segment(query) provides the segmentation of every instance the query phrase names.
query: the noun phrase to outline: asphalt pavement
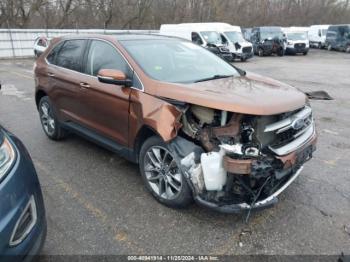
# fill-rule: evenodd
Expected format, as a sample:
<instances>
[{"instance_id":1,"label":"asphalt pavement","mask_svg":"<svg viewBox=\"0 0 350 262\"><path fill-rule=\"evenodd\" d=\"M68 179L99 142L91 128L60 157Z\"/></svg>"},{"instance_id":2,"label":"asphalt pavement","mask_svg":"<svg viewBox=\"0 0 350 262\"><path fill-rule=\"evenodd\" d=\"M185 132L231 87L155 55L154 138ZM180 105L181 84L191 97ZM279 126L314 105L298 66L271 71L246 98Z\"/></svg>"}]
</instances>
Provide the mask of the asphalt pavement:
<instances>
[{"instance_id":1,"label":"asphalt pavement","mask_svg":"<svg viewBox=\"0 0 350 262\"><path fill-rule=\"evenodd\" d=\"M0 79L3 87L0 93L0 123L23 141L32 157L41 182L46 206L48 223L48 235L42 254L48 255L91 254L213 254L217 255L224 254L331 254L350 253L350 82L350 54L315 50L311 50L308 56L255 57L247 62L234 64L244 69L274 78L292 85L304 91L326 90L335 101L311 101L319 134L318 148L312 160L306 164L302 174L280 197L279 203L272 208L253 213L248 223L244 223L245 215L224 215L194 205L184 210L170 209L156 202L144 187L137 166L110 152L74 135L60 142L55 142L48 139L42 130L35 104L34 93L33 60L0 60Z\"/></svg>"}]
</instances>

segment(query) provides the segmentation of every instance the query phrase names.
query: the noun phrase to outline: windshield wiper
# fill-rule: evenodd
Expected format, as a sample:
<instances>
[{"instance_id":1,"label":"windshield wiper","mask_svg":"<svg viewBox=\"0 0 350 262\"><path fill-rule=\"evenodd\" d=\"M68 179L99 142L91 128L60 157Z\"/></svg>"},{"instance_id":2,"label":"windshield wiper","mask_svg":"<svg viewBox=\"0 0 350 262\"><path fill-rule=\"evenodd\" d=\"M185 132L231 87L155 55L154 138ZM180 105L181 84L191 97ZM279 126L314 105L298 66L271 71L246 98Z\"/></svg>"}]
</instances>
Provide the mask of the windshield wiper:
<instances>
[{"instance_id":1,"label":"windshield wiper","mask_svg":"<svg viewBox=\"0 0 350 262\"><path fill-rule=\"evenodd\" d=\"M232 75L214 75L214 76L206 78L200 79L201 80L196 80L195 83L208 81L212 80L225 78L232 77L234 76Z\"/></svg>"}]
</instances>

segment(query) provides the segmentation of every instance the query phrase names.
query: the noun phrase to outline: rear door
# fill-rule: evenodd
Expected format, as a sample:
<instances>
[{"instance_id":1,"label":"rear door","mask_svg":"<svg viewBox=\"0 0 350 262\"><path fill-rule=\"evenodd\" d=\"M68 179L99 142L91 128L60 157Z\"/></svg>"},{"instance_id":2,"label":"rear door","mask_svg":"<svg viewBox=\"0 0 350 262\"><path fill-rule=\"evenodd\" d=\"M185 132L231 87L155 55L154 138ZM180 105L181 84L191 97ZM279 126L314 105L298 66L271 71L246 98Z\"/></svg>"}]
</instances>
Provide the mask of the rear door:
<instances>
[{"instance_id":1,"label":"rear door","mask_svg":"<svg viewBox=\"0 0 350 262\"><path fill-rule=\"evenodd\" d=\"M75 39L71 40L67 40L63 43L55 57L53 63L49 64L47 73L50 80L50 97L53 101L58 114L61 120L79 122L80 118L79 114L81 105L79 97L80 89L80 84L82 76L82 62L86 46L88 41L80 39Z\"/></svg>"},{"instance_id":2,"label":"rear door","mask_svg":"<svg viewBox=\"0 0 350 262\"><path fill-rule=\"evenodd\" d=\"M129 99L131 88L110 84L103 83L99 82L97 76L100 69L116 69L125 73L130 80L133 76L133 72L124 58L113 44L103 40L91 40L87 53L84 70L85 74L84 79L81 79L80 99L81 119L85 126L94 131L98 134L113 140L123 146L128 146L128 137Z\"/></svg>"}]
</instances>

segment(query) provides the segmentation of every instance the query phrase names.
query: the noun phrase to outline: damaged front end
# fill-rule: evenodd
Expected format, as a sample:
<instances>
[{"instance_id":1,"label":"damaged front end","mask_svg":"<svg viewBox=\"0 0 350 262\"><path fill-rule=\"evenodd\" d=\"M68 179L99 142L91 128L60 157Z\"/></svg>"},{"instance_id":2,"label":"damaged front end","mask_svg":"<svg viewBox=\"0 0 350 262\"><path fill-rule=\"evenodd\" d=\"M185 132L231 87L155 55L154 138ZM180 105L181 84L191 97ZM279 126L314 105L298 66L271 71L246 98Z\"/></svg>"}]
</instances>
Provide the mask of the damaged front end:
<instances>
[{"instance_id":1,"label":"damaged front end","mask_svg":"<svg viewBox=\"0 0 350 262\"><path fill-rule=\"evenodd\" d=\"M316 132L311 109L308 105L292 112L269 116L246 115L211 109L195 105L188 105L182 109L182 127L178 135L169 145L178 158L182 171L191 187L196 201L202 205L226 213L236 213L241 211L267 207L276 203L278 195L293 182L300 173L304 163L310 159L315 148L316 140Z\"/></svg>"}]
</instances>

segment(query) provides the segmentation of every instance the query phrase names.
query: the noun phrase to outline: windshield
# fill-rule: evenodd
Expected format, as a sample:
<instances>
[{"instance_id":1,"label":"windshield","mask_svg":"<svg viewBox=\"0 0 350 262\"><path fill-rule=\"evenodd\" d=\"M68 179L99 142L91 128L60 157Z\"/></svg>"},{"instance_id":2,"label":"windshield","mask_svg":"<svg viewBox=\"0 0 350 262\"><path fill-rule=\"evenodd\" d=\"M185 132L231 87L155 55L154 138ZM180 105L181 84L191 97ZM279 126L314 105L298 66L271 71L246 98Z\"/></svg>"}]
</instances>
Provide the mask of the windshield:
<instances>
[{"instance_id":1,"label":"windshield","mask_svg":"<svg viewBox=\"0 0 350 262\"><path fill-rule=\"evenodd\" d=\"M293 33L287 33L287 36L288 40L307 40L307 36L306 32L295 32Z\"/></svg>"},{"instance_id":2,"label":"windshield","mask_svg":"<svg viewBox=\"0 0 350 262\"><path fill-rule=\"evenodd\" d=\"M215 31L202 31L200 33L207 43L212 44L219 45L223 44L222 43L221 37L219 33Z\"/></svg>"},{"instance_id":3,"label":"windshield","mask_svg":"<svg viewBox=\"0 0 350 262\"><path fill-rule=\"evenodd\" d=\"M229 39L232 43L242 42L246 42L245 41L241 32L233 31L229 32L224 32L225 34Z\"/></svg>"},{"instance_id":4,"label":"windshield","mask_svg":"<svg viewBox=\"0 0 350 262\"><path fill-rule=\"evenodd\" d=\"M169 39L170 40L158 39L156 40L143 40L121 41L120 42L143 70L148 75L153 79L167 82L180 83L193 83L199 80L220 75L231 76L239 76L238 71L232 66L214 54L202 47L196 45L192 43L179 40Z\"/></svg>"},{"instance_id":5,"label":"windshield","mask_svg":"<svg viewBox=\"0 0 350 262\"><path fill-rule=\"evenodd\" d=\"M269 31L261 31L261 39L264 40L268 39L268 40L276 38L282 39L283 38L283 34L282 31L278 30L273 30Z\"/></svg>"}]
</instances>

